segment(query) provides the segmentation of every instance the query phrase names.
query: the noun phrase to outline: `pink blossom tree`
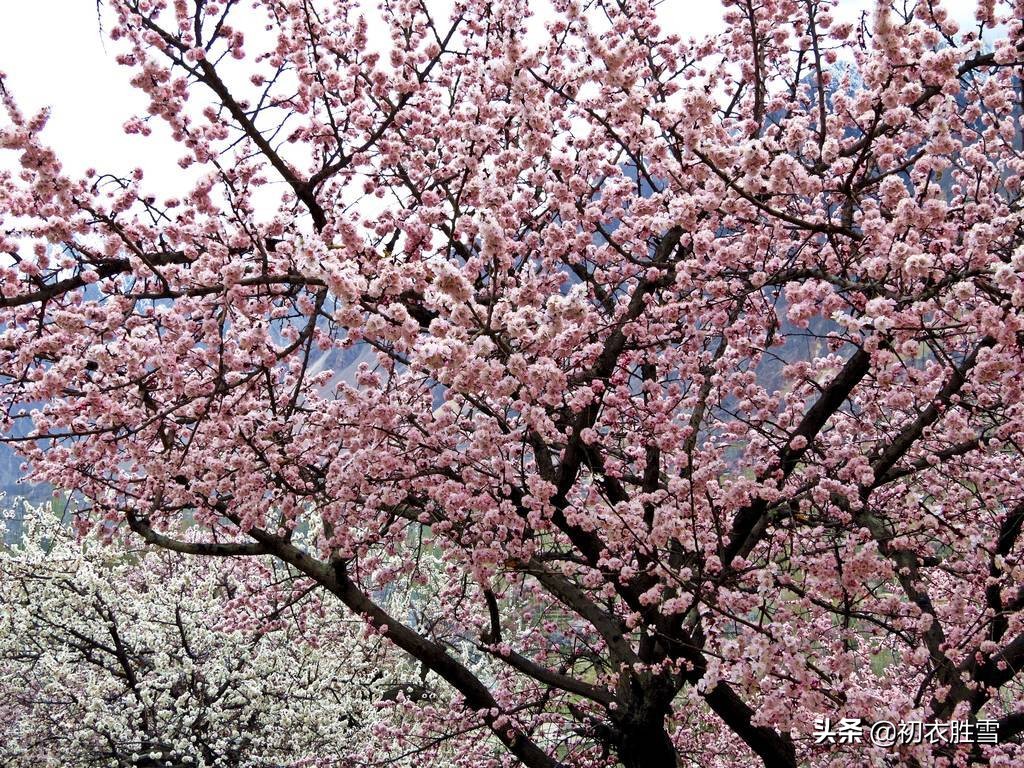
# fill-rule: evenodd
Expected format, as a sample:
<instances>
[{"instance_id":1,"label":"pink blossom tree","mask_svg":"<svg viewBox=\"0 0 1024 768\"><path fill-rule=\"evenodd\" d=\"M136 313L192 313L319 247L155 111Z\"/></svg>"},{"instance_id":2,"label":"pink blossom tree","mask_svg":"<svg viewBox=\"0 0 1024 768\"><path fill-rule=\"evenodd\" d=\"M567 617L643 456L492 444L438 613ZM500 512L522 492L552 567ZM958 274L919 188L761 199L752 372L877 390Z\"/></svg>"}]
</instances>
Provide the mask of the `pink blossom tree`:
<instances>
[{"instance_id":1,"label":"pink blossom tree","mask_svg":"<svg viewBox=\"0 0 1024 768\"><path fill-rule=\"evenodd\" d=\"M479 763L530 766L826 765L1011 763L1023 759L1024 562L1021 440L1024 436L1024 239L1021 124L1024 1L981 0L972 23L960 29L941 0L887 3L851 21L829 0L727 0L722 34L690 41L660 22L652 2L554 0L541 34L527 35L528 2L458 0L448 19L419 0L384 2L385 42L373 43L357 5L346 0L111 0L110 37L150 108L125 128L144 135L164 120L198 182L177 200L147 186L144 173L68 175L43 138L46 115L22 115L9 93L0 145L21 164L1 177L0 371L5 423L33 475L85 498L80 524L128 527L156 547L204 555L277 557L319 585L457 692L452 708L416 705L434 730L480 730ZM1000 743L816 744L811 727L817 717L889 721L998 721ZM410 616L387 610L384 594L427 589ZM424 552L439 555L444 566L426 570ZM468 659L494 662L483 675Z\"/></svg>"}]
</instances>

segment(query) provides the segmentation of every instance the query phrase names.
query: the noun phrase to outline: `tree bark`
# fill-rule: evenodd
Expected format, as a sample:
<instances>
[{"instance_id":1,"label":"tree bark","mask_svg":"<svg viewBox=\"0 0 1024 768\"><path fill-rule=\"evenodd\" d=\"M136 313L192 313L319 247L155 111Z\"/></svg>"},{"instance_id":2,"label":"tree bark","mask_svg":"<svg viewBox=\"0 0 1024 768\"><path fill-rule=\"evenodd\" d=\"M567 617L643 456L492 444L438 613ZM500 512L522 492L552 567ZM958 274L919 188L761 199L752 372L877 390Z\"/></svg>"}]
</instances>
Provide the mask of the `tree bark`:
<instances>
[{"instance_id":1,"label":"tree bark","mask_svg":"<svg viewBox=\"0 0 1024 768\"><path fill-rule=\"evenodd\" d=\"M678 768L678 755L664 727L664 717L660 717L631 725L624 728L617 751L620 760L624 768Z\"/></svg>"}]
</instances>

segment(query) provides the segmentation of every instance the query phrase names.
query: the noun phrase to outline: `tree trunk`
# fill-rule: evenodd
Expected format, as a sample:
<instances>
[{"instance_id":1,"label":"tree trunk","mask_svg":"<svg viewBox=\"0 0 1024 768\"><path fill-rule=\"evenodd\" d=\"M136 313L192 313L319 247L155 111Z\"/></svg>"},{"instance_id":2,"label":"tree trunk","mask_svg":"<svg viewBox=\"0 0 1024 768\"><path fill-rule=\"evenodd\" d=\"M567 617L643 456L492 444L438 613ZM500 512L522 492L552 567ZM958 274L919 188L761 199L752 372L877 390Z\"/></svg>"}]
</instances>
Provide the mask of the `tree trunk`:
<instances>
[{"instance_id":1,"label":"tree trunk","mask_svg":"<svg viewBox=\"0 0 1024 768\"><path fill-rule=\"evenodd\" d=\"M620 760L624 768L677 768L677 753L664 727L664 719L660 717L655 720L636 722L623 728L617 751Z\"/></svg>"}]
</instances>

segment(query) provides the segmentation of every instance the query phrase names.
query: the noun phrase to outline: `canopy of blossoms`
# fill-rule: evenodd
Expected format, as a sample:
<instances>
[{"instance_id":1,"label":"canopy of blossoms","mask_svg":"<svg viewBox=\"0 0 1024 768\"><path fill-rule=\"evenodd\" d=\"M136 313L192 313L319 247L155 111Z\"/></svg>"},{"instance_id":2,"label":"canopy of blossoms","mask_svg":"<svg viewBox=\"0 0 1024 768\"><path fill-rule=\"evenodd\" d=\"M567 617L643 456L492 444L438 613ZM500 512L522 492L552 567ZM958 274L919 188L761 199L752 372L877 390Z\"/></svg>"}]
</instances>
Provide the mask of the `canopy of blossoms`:
<instances>
[{"instance_id":1,"label":"canopy of blossoms","mask_svg":"<svg viewBox=\"0 0 1024 768\"><path fill-rule=\"evenodd\" d=\"M449 707L414 702L415 718L433 733L481 729L473 765L661 767L1020 763L1023 646L1024 224L1021 207L1024 1L979 1L970 24L958 25L942 1L884 2L850 20L829 0L728 0L721 34L692 41L678 23L688 3L556 0L528 36L529 2L457 0L448 14L418 0L384 2L385 41L371 41L363 10L347 0L110 0L112 46L150 108L125 128L143 136L164 122L197 180L188 195L171 197L146 183L145 169L67 174L45 139L46 114L25 115L5 90L0 191L0 392L4 428L33 476L82 498L80 526L134 532L153 545L186 554L277 558L439 678L455 698ZM818 720L997 722L1000 742L815 743ZM421 587L417 616L390 608L386 596Z\"/></svg>"}]
</instances>

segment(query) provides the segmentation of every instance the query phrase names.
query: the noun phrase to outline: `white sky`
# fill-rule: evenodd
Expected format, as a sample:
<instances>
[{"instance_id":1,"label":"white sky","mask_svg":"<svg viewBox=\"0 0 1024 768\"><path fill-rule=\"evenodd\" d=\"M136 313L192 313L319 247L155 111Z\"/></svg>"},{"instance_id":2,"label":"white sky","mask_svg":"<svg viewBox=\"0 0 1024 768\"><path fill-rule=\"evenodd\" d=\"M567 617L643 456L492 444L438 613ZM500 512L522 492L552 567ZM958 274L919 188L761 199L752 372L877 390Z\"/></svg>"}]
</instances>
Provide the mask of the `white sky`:
<instances>
[{"instance_id":1,"label":"white sky","mask_svg":"<svg viewBox=\"0 0 1024 768\"><path fill-rule=\"evenodd\" d=\"M169 133L154 121L152 137L126 136L121 127L127 118L144 111L146 100L128 85L129 71L114 62L114 45L105 41L99 27L95 0L0 0L0 70L6 73L9 86L23 110L29 114L48 104L53 112L43 137L55 148L68 170L75 173L92 166L101 171L126 173L136 166L145 168L147 180L164 194L182 192L183 174L175 163L181 152L169 139ZM721 27L721 6L719 0L667 0L660 7L666 27L687 36L702 36ZM961 22L970 25L976 5L975 0L948 0L945 4ZM873 8L874 0L840 0L840 13L854 17L860 10ZM375 0L367 0L367 9L375 7Z\"/></svg>"},{"instance_id":2,"label":"white sky","mask_svg":"<svg viewBox=\"0 0 1024 768\"><path fill-rule=\"evenodd\" d=\"M44 106L51 107L51 117L42 136L54 148L69 171L79 172L89 167L125 173L137 166L147 168L147 174L173 180L181 151L174 146L166 130L161 135L166 152L154 152L153 143L142 137L125 135L121 127L130 116L144 112L148 99L129 85L130 70L115 63L113 46L100 31L95 0L0 0L0 71L5 72L8 87L22 111L31 115ZM154 122L154 137L160 131Z\"/></svg>"}]
</instances>

